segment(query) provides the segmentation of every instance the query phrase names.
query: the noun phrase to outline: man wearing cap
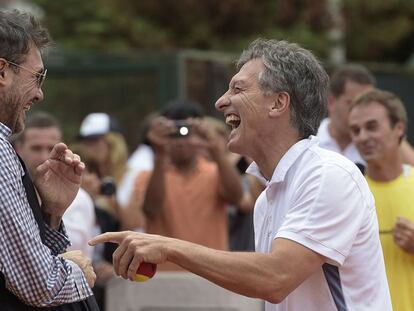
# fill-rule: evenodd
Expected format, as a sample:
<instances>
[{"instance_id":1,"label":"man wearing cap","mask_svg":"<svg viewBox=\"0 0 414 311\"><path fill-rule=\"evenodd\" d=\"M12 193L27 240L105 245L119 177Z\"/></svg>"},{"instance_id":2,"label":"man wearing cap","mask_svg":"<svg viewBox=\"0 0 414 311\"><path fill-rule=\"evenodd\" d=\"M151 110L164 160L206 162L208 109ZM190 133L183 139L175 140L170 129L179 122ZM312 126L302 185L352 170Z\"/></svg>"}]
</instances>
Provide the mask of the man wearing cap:
<instances>
[{"instance_id":1,"label":"man wearing cap","mask_svg":"<svg viewBox=\"0 0 414 311\"><path fill-rule=\"evenodd\" d=\"M122 228L129 230L141 225L143 219L138 214L136 206L128 206L120 207L116 199L116 194L118 185L124 176L127 170L128 149L126 143L116 119L105 113L99 112L95 113L91 113L85 117L81 124L78 137L80 146L91 155L98 164L99 174L103 183L102 192L97 199L98 205L109 212L118 219Z\"/></svg>"},{"instance_id":2,"label":"man wearing cap","mask_svg":"<svg viewBox=\"0 0 414 311\"><path fill-rule=\"evenodd\" d=\"M101 176L112 176L117 184L125 172L128 153L126 143L120 131L120 127L115 119L107 114L99 112L100 113L92 113L86 116L82 122L80 128L78 138L82 145L94 154L99 165ZM116 158L114 155L116 152Z\"/></svg>"}]
</instances>

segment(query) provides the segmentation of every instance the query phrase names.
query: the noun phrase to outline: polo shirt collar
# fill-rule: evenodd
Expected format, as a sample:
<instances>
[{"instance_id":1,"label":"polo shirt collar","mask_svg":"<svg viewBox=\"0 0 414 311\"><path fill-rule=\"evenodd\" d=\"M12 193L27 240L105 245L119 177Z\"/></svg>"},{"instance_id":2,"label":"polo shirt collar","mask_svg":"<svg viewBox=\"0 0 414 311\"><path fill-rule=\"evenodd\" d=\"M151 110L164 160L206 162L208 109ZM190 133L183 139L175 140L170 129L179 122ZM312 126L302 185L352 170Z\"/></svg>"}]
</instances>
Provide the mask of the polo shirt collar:
<instances>
[{"instance_id":1,"label":"polo shirt collar","mask_svg":"<svg viewBox=\"0 0 414 311\"><path fill-rule=\"evenodd\" d=\"M246 173L255 176L268 185L284 181L286 175L288 171L294 164L301 154L312 146L319 143L318 137L312 136L308 137L310 138L303 139L294 144L284 155L279 162L276 167L270 180L265 179L256 163L254 162L247 168Z\"/></svg>"}]
</instances>

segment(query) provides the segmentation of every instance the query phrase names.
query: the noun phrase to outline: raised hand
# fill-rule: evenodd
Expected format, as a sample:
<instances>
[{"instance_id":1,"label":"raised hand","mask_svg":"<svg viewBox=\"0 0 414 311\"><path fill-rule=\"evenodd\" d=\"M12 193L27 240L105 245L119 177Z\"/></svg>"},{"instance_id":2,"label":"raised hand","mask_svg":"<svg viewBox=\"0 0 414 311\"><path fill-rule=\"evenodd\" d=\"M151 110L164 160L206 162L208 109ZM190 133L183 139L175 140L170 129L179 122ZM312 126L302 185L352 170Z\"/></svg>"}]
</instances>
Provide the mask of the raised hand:
<instances>
[{"instance_id":1,"label":"raised hand","mask_svg":"<svg viewBox=\"0 0 414 311\"><path fill-rule=\"evenodd\" d=\"M147 135L148 139L156 152L163 153L168 152L168 147L171 139L170 135L174 133L176 129L174 121L168 119L164 117L156 117L151 123L149 131Z\"/></svg>"},{"instance_id":2,"label":"raised hand","mask_svg":"<svg viewBox=\"0 0 414 311\"><path fill-rule=\"evenodd\" d=\"M215 159L226 152L226 145L223 141L219 136L214 128L205 121L201 119L190 119L188 122L192 129L192 130L200 139L192 141L199 147L207 149L210 153L213 159Z\"/></svg>"},{"instance_id":3,"label":"raised hand","mask_svg":"<svg viewBox=\"0 0 414 311\"><path fill-rule=\"evenodd\" d=\"M34 183L42 201L43 211L51 215L61 217L74 199L79 189L82 175L85 166L78 155L72 153L65 144L60 143L55 145L48 159L42 164L37 167L34 179Z\"/></svg>"}]
</instances>

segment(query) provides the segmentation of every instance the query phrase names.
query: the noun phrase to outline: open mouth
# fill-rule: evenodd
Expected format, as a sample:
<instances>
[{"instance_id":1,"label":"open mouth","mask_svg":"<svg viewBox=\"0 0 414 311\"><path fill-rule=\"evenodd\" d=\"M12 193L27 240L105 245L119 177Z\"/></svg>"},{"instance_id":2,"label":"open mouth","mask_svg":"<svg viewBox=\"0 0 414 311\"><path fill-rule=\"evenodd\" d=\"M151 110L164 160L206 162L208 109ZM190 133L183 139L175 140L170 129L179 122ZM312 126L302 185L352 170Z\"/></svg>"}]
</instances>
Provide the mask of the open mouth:
<instances>
[{"instance_id":1,"label":"open mouth","mask_svg":"<svg viewBox=\"0 0 414 311\"><path fill-rule=\"evenodd\" d=\"M29 111L31 107L31 104L24 106L23 109L25 112Z\"/></svg>"},{"instance_id":2,"label":"open mouth","mask_svg":"<svg viewBox=\"0 0 414 311\"><path fill-rule=\"evenodd\" d=\"M233 114L230 114L226 116L226 121L225 119L226 124L230 126L233 130L234 129L238 128L241 122L241 120L237 115Z\"/></svg>"}]
</instances>

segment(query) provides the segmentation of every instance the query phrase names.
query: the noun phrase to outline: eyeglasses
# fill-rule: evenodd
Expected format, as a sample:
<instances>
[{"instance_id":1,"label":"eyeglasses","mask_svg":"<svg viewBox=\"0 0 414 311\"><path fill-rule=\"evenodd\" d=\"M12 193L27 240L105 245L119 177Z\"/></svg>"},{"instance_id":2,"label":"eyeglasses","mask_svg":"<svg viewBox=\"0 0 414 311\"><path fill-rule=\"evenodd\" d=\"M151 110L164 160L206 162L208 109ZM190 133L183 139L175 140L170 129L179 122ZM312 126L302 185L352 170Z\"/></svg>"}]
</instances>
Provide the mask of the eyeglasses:
<instances>
[{"instance_id":1,"label":"eyeglasses","mask_svg":"<svg viewBox=\"0 0 414 311\"><path fill-rule=\"evenodd\" d=\"M38 88L41 88L46 78L47 70L48 69L44 69L40 72L36 72L25 67L10 61L6 61L10 64L17 67L27 71L31 73L36 76L36 80Z\"/></svg>"}]
</instances>

